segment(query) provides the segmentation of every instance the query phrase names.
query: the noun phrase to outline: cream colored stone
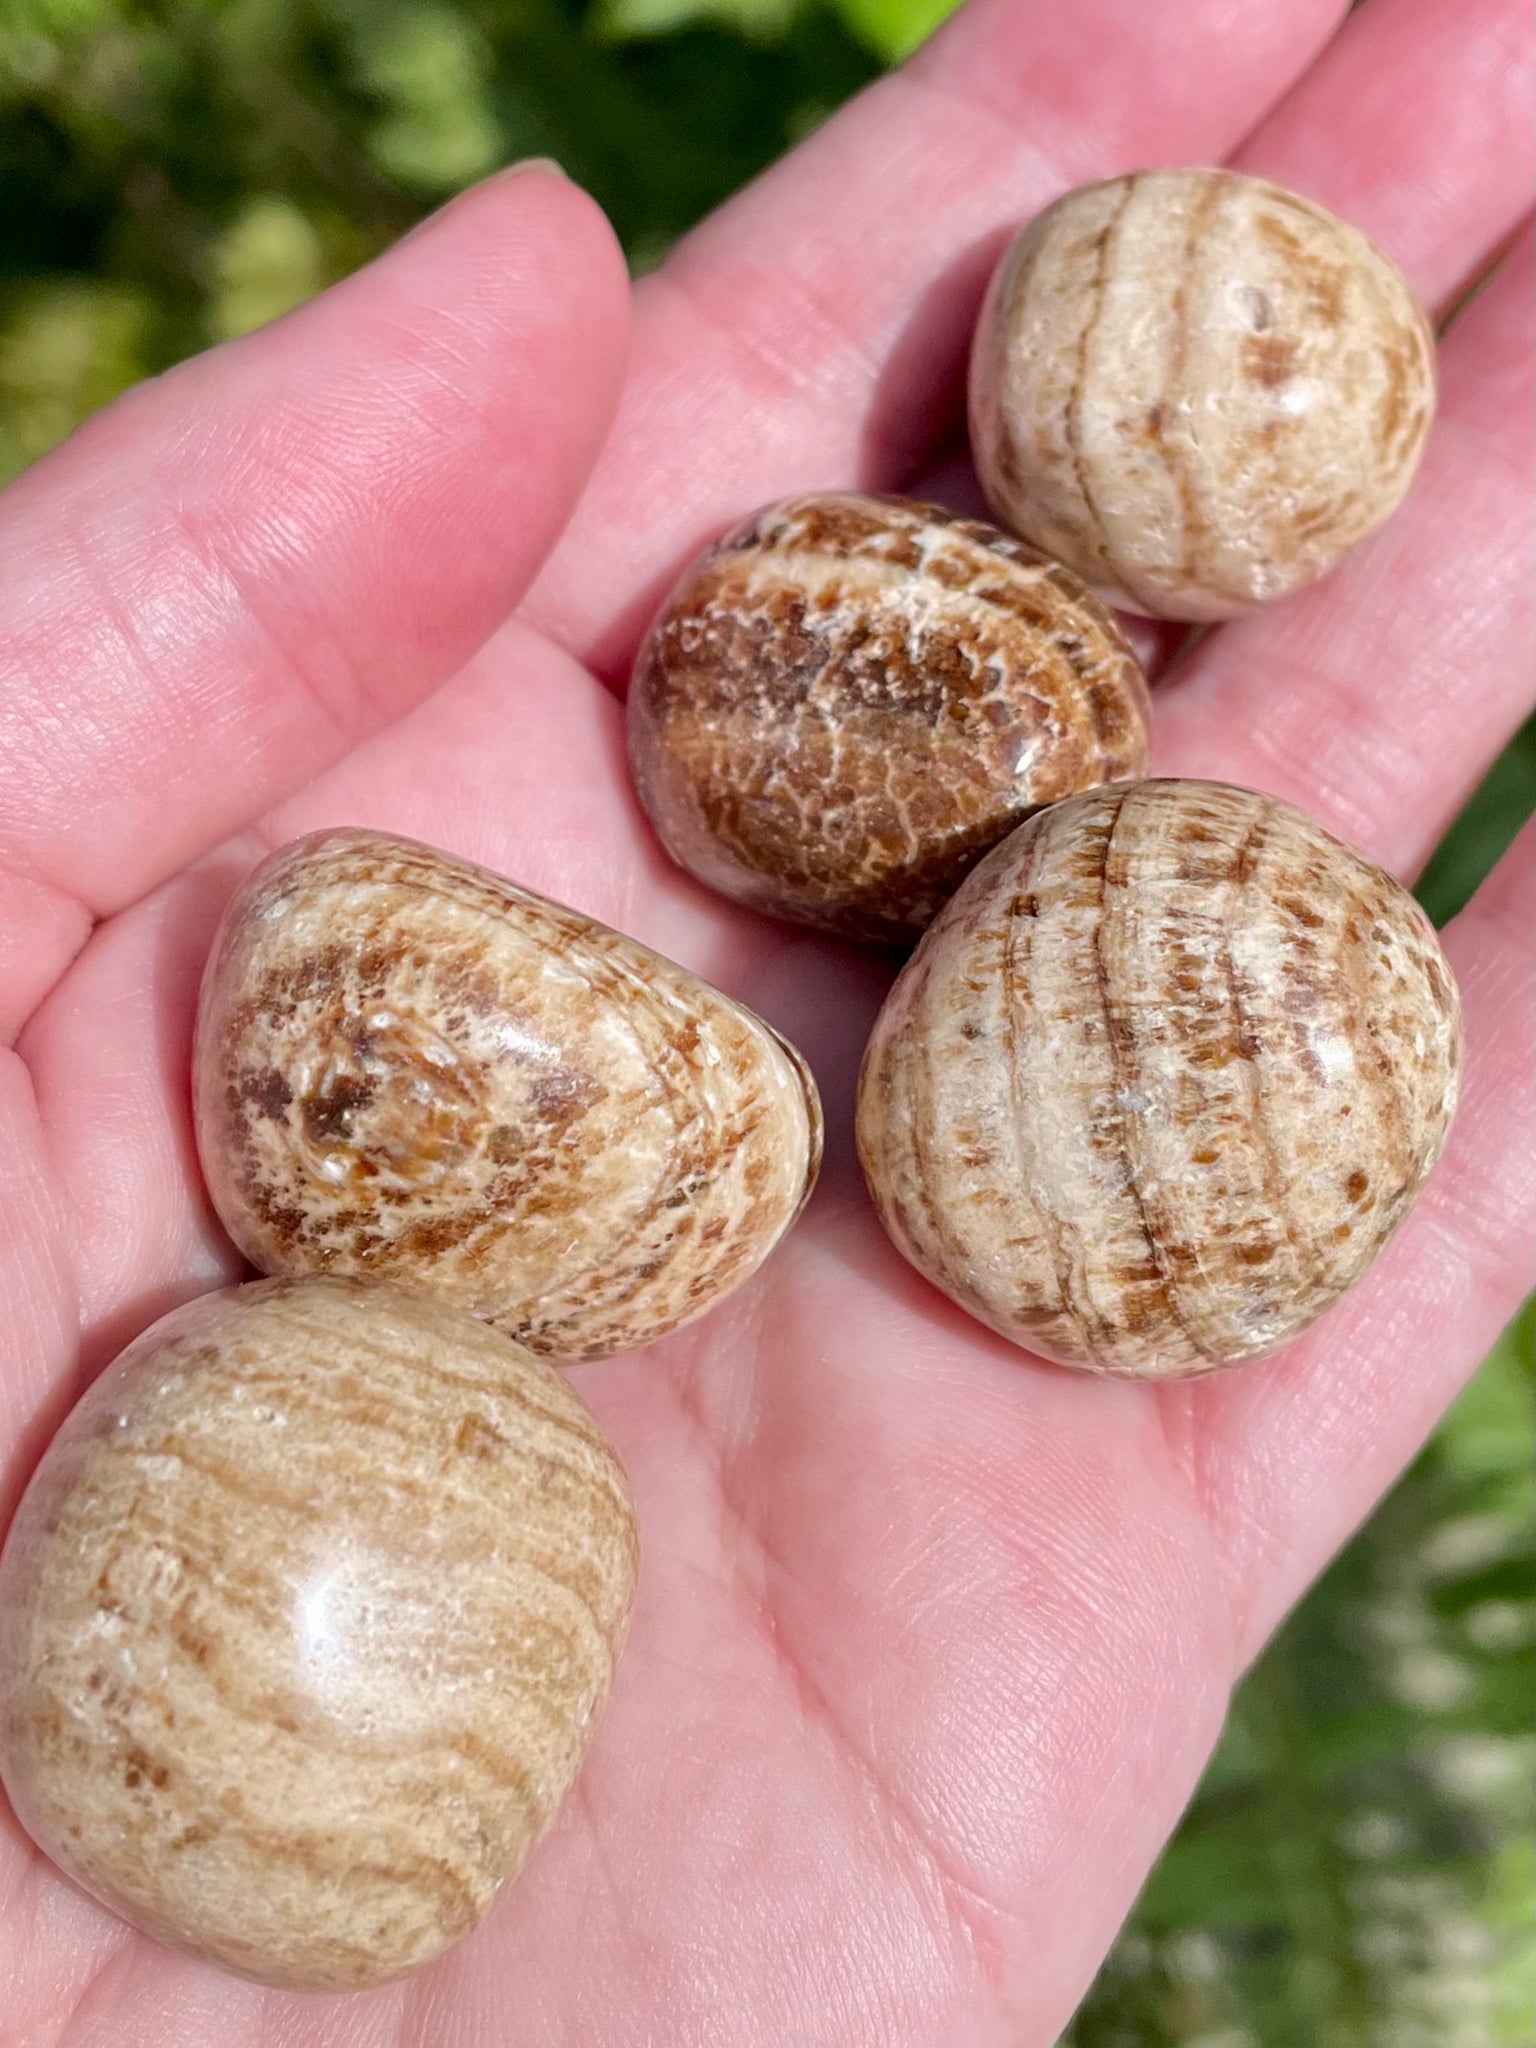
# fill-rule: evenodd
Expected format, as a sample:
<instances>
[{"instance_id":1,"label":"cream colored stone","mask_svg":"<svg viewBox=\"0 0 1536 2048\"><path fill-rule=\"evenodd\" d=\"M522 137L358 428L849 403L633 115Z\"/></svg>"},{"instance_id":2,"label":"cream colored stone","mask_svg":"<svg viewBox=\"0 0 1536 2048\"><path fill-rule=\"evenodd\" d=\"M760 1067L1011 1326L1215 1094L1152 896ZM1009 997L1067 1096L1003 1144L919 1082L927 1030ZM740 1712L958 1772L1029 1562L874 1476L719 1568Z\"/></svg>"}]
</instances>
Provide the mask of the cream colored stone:
<instances>
[{"instance_id":1,"label":"cream colored stone","mask_svg":"<svg viewBox=\"0 0 1536 2048\"><path fill-rule=\"evenodd\" d=\"M1028 821L978 867L932 926L893 989L873 1032L859 1086L858 1141L868 1183L888 1233L912 1264L970 1312L1022 1346L1062 1363L1134 1377L1184 1376L1262 1354L1292 1339L1360 1277L1403 1218L1442 1147L1456 1101L1460 1051L1457 991L1431 926L1400 884L1296 810L1255 792L1205 782L1153 781L1071 798Z\"/></svg>"},{"instance_id":2,"label":"cream colored stone","mask_svg":"<svg viewBox=\"0 0 1536 2048\"><path fill-rule=\"evenodd\" d=\"M30 1482L0 1561L0 1771L18 1815L39 1846L92 1893L156 1939L268 1983L331 1990L375 1985L440 1953L475 1927L547 1825L576 1773L625 1635L637 1545L626 1479L612 1450L560 1375L506 1338L442 1303L352 1281L317 1278L228 1289L175 1311L128 1348L76 1405Z\"/></svg>"},{"instance_id":3,"label":"cream colored stone","mask_svg":"<svg viewBox=\"0 0 1536 2048\"><path fill-rule=\"evenodd\" d=\"M1167 617L1206 621L1235 615L1312 583L1395 510L1413 478L1430 427L1436 387L1432 333L1400 272L1358 231L1315 203L1263 180L1218 169L1146 171L1072 191L1024 230L998 268L978 327L971 369L971 439L981 485L1002 523L1068 565L1115 604Z\"/></svg>"},{"instance_id":4,"label":"cream colored stone","mask_svg":"<svg viewBox=\"0 0 1536 2048\"><path fill-rule=\"evenodd\" d=\"M210 1194L236 1245L266 1273L339 1272L426 1289L490 1321L535 1351L565 1358L609 1355L644 1344L701 1314L759 1267L807 1199L820 1160L821 1119L814 1083L798 1053L752 1013L632 940L468 863L411 842L356 830L301 839L263 863L232 902L205 974L198 1024L194 1089L199 1149Z\"/></svg>"}]
</instances>

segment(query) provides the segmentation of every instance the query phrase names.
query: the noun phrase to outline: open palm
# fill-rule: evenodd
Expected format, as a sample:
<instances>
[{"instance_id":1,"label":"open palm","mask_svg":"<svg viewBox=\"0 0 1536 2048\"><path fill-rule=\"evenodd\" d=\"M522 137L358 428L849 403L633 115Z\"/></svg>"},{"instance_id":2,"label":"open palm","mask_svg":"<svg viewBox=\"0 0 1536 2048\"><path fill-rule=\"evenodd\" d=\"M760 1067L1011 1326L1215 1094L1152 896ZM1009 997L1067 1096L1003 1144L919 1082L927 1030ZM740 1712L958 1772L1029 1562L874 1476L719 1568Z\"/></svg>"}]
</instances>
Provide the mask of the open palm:
<instances>
[{"instance_id":1,"label":"open palm","mask_svg":"<svg viewBox=\"0 0 1536 2048\"><path fill-rule=\"evenodd\" d=\"M577 1791L521 1881L465 1947L411 1981L347 2001L262 1991L161 1951L71 1889L8 1820L0 1842L0 2039L23 2048L383 2048L703 2048L1046 2048L1081 1993L1211 1749L1235 1674L1416 1446L1516 1302L1530 1244L1528 850L1509 859L1447 938L1469 1011L1467 1096L1448 1154L1412 1221L1360 1292L1283 1358L1216 1381L1159 1388L1101 1383L1034 1364L972 1324L909 1273L880 1237L851 1163L851 1077L888 968L707 899L658 855L627 791L616 682L662 584L703 540L765 498L816 485L974 492L952 445L969 322L1001 239L1066 185L1145 162L1232 160L1307 189L1372 231L1443 311L1507 244L1528 204L1529 27L1514 0L1370 0L1339 30L1340 0L977 0L932 44L701 229L642 287L617 426L558 548L625 375L626 283L605 228L578 192L537 168L492 180L323 301L121 400L7 494L0 559L0 1012L0 1428L9 1507L82 1378L162 1310L240 1270L200 1194L186 1113L191 1006L207 937L232 884L262 849L319 824L366 822L442 843L628 930L759 1007L812 1057L830 1110L830 1165L810 1214L750 1287L682 1336L576 1375L633 1471L645 1550L639 1609L615 1697ZM1304 804L1399 872L1412 872L1522 711L1528 677L1529 235L1457 321L1443 349L1443 408L1421 482L1397 520L1325 587L1207 639L1160 688L1157 767L1248 782Z\"/></svg>"}]
</instances>

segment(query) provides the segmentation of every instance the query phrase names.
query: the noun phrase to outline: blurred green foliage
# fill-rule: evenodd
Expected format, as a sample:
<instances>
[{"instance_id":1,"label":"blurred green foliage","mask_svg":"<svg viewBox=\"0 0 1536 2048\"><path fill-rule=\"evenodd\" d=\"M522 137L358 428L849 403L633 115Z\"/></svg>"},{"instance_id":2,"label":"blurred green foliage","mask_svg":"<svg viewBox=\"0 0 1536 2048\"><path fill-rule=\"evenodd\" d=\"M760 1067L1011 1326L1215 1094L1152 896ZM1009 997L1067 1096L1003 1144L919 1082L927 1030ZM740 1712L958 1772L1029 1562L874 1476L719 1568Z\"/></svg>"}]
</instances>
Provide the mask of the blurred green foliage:
<instances>
[{"instance_id":1,"label":"blurred green foliage","mask_svg":"<svg viewBox=\"0 0 1536 2048\"><path fill-rule=\"evenodd\" d=\"M0 0L0 480L28 463L118 390L197 348L262 324L368 258L434 204L495 165L525 154L553 154L604 203L640 270L692 222L932 29L950 0L42 0ZM1297 1612L1243 1686L1217 1759L1063 2048L1525 2048L1532 2034L1532 1523L1533 1325L1529 1309L1504 1339L1397 1490ZM1465 901L1532 806L1536 729L1528 725L1500 760L1425 874L1420 893L1441 921Z\"/></svg>"},{"instance_id":2,"label":"blurred green foliage","mask_svg":"<svg viewBox=\"0 0 1536 2048\"><path fill-rule=\"evenodd\" d=\"M435 203L497 164L525 155L553 155L605 205L638 269L651 264L686 226L779 153L934 23L948 0L356 0L0 0L0 479L48 447L73 420L125 385L200 347L270 318L375 253Z\"/></svg>"}]
</instances>

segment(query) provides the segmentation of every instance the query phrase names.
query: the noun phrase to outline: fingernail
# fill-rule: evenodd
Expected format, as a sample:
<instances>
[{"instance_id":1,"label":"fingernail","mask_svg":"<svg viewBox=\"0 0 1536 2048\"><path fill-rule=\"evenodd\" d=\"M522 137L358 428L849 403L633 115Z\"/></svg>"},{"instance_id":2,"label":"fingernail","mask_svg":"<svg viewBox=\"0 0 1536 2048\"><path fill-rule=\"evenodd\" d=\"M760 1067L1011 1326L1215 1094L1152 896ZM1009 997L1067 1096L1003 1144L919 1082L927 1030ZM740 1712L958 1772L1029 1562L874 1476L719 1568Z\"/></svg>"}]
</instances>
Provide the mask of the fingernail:
<instances>
[{"instance_id":1,"label":"fingernail","mask_svg":"<svg viewBox=\"0 0 1536 2048\"><path fill-rule=\"evenodd\" d=\"M492 178L510 177L531 171L540 171L560 177L569 181L569 175L555 158L544 156L536 156L519 160L500 171L492 174Z\"/></svg>"},{"instance_id":2,"label":"fingernail","mask_svg":"<svg viewBox=\"0 0 1536 2048\"><path fill-rule=\"evenodd\" d=\"M393 246L397 247L434 227L459 206L489 186L511 181L530 172L539 172L569 181L568 175L560 163L551 157L529 157L502 167L475 184L456 194L402 234Z\"/></svg>"}]
</instances>

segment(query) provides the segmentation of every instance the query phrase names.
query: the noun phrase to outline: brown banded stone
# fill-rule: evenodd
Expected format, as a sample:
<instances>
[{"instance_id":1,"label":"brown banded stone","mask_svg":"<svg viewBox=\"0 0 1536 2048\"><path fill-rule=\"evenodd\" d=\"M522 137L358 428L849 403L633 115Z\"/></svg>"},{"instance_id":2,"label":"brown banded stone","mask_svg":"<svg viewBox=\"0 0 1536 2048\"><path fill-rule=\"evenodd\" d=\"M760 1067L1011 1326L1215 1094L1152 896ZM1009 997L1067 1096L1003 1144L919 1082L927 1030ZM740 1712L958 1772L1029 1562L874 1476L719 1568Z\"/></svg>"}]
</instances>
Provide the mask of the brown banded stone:
<instances>
[{"instance_id":1,"label":"brown banded stone","mask_svg":"<svg viewBox=\"0 0 1536 2048\"><path fill-rule=\"evenodd\" d=\"M1256 792L1196 781L1151 781L1076 797L1031 819L975 869L908 962L876 1023L859 1085L858 1141L867 1181L888 1234L913 1265L970 1312L1022 1346L1062 1363L1139 1378L1194 1374L1273 1350L1302 1330L1362 1274L1403 1218L1443 1145L1457 1097L1460 1045L1457 991L1430 924L1400 884L1297 810Z\"/></svg>"},{"instance_id":2,"label":"brown banded stone","mask_svg":"<svg viewBox=\"0 0 1536 2048\"><path fill-rule=\"evenodd\" d=\"M1148 706L1141 670L1110 614L1069 572L998 530L919 502L828 492L771 505L722 540L682 577L640 653L629 697L629 750L638 791L664 843L681 865L721 892L771 913L860 939L909 944L984 852L1034 808L1081 789L1145 772Z\"/></svg>"},{"instance_id":3,"label":"brown banded stone","mask_svg":"<svg viewBox=\"0 0 1536 2048\"><path fill-rule=\"evenodd\" d=\"M1255 177L1209 168L1135 173L1070 192L1025 229L999 264L978 326L970 371L971 440L978 474L993 511L1012 530L1067 563L1114 604L1167 617L1206 621L1235 615L1312 583L1391 514L1409 488L1427 437L1436 398L1433 334L1401 273L1364 235L1314 202Z\"/></svg>"},{"instance_id":4,"label":"brown banded stone","mask_svg":"<svg viewBox=\"0 0 1536 2048\"><path fill-rule=\"evenodd\" d=\"M312 1277L225 1290L178 1309L143 1335L92 1385L53 1441L23 1498L0 1561L0 1770L18 1817L45 1852L90 1892L156 1939L266 1983L332 1991L374 1985L437 1955L475 1927L549 1822L578 1770L624 1639L638 1554L627 1480L610 1446L561 1376L517 1345L443 1303L360 1282Z\"/></svg>"},{"instance_id":5,"label":"brown banded stone","mask_svg":"<svg viewBox=\"0 0 1536 2048\"><path fill-rule=\"evenodd\" d=\"M197 1135L207 1186L223 1223L242 1252L266 1273L338 1272L425 1289L489 1321L537 1352L568 1358L610 1355L653 1340L705 1311L758 1268L804 1204L820 1163L821 1119L814 1083L798 1053L752 1013L636 942L475 866L406 840L350 830L319 833L279 851L249 878L230 905L205 973L193 1064Z\"/></svg>"}]
</instances>

